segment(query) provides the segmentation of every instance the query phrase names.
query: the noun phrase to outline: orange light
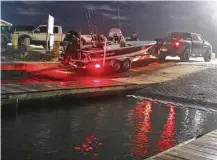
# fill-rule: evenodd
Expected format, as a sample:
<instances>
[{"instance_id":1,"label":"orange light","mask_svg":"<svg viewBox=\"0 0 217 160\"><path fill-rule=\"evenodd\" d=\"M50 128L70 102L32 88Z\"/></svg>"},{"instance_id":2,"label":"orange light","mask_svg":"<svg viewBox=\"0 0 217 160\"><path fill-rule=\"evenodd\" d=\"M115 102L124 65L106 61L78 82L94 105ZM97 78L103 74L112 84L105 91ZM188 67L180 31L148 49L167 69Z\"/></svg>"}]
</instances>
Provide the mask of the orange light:
<instances>
[{"instance_id":1,"label":"orange light","mask_svg":"<svg viewBox=\"0 0 217 160\"><path fill-rule=\"evenodd\" d=\"M95 64L95 68L100 68L101 66L99 64Z\"/></svg>"}]
</instances>

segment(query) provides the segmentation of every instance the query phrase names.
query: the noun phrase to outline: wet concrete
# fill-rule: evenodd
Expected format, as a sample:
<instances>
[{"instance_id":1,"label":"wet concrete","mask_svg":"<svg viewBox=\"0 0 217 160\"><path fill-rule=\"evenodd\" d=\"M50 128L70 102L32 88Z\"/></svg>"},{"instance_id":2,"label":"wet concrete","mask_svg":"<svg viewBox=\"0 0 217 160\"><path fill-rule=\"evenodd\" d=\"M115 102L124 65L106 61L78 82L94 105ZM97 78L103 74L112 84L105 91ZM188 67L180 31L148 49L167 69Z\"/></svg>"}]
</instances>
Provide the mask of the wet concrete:
<instances>
[{"instance_id":1,"label":"wet concrete","mask_svg":"<svg viewBox=\"0 0 217 160\"><path fill-rule=\"evenodd\" d=\"M99 100L74 101L63 104L57 104L52 106L52 108L45 108L48 104L44 103L40 105L41 109L25 109L18 111L16 115L8 115L4 114L2 118L2 160L25 159L39 159L43 160L48 159L74 159L78 160L95 159L102 159L106 160L117 159L135 160L145 158L160 152L200 134L204 134L217 128L217 113L208 111L199 110L177 106L170 103L165 104L148 100L142 100L135 98L124 96L126 97L112 97Z\"/></svg>"},{"instance_id":2,"label":"wet concrete","mask_svg":"<svg viewBox=\"0 0 217 160\"><path fill-rule=\"evenodd\" d=\"M217 98L216 100L217 94L217 67L211 67L213 68L208 68L202 71L200 71L181 77L176 80L171 81L144 88L143 90L138 92L138 95L142 95L146 97L150 97L155 98L183 103L191 103L195 105L204 106L209 106L216 107L217 109Z\"/></svg>"}]
</instances>

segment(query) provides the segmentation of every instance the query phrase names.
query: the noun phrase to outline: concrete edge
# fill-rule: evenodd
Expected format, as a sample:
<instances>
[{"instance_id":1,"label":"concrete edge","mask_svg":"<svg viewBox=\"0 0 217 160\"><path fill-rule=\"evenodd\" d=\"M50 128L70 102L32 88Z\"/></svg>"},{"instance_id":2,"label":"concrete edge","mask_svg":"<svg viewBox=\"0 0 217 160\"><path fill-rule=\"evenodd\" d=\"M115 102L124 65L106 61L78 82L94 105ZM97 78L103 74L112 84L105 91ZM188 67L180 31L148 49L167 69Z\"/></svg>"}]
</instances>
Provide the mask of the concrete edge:
<instances>
[{"instance_id":1,"label":"concrete edge","mask_svg":"<svg viewBox=\"0 0 217 160\"><path fill-rule=\"evenodd\" d=\"M135 90L140 89L146 86L147 85L128 84L124 85L110 86L94 87L84 88L80 88L74 89L76 88L70 88L62 89L62 88L54 90L49 90L33 92L15 93L2 94L1 96L1 100L2 106L9 104L17 103L17 101L23 101L38 100L42 99L59 97L64 96L70 96L74 97L81 96L89 97L99 94L98 96L102 96L106 94L114 94L122 92L126 92Z\"/></svg>"}]
</instances>

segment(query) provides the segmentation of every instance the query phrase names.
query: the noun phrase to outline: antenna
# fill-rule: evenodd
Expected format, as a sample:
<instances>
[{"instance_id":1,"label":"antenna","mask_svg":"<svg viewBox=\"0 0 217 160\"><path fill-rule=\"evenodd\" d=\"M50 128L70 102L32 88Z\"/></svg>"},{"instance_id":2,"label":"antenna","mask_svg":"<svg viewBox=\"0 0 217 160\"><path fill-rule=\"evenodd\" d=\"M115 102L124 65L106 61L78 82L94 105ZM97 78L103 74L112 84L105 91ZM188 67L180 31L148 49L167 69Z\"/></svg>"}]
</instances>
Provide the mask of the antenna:
<instances>
[{"instance_id":1,"label":"antenna","mask_svg":"<svg viewBox=\"0 0 217 160\"><path fill-rule=\"evenodd\" d=\"M90 22L87 11L85 9L85 15L87 20L88 26L90 30L91 36L92 34L92 30L90 24Z\"/></svg>"},{"instance_id":2,"label":"antenna","mask_svg":"<svg viewBox=\"0 0 217 160\"><path fill-rule=\"evenodd\" d=\"M118 6L118 26L120 29L120 16L119 5Z\"/></svg>"},{"instance_id":3,"label":"antenna","mask_svg":"<svg viewBox=\"0 0 217 160\"><path fill-rule=\"evenodd\" d=\"M88 12L90 25L92 29L93 32L94 28L93 30L94 25L93 27L93 22L91 17L89 9L87 10Z\"/></svg>"}]
</instances>

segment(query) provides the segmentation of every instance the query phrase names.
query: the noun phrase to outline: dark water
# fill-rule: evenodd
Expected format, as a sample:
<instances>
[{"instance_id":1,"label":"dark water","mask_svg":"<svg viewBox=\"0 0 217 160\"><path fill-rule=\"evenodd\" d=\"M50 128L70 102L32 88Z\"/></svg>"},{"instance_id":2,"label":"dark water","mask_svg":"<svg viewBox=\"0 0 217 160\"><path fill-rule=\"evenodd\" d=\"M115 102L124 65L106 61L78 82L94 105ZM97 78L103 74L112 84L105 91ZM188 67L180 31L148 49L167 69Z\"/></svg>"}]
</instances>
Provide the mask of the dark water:
<instances>
[{"instance_id":1,"label":"dark water","mask_svg":"<svg viewBox=\"0 0 217 160\"><path fill-rule=\"evenodd\" d=\"M83 102L76 103L72 102L66 106L60 106L53 109L45 109L31 110L18 112L16 116L2 116L2 159L12 160L17 159L23 160L30 159L45 160L49 159L60 160L75 160L98 159L102 160L129 159L142 159L162 151L202 133L203 134L217 128L217 117L215 112L211 113L204 111L187 108L181 108L171 104L166 105L146 100L142 102L132 98L124 97L120 98L116 97L108 100L103 100ZM43 103L39 106L43 107Z\"/></svg>"}]
</instances>

